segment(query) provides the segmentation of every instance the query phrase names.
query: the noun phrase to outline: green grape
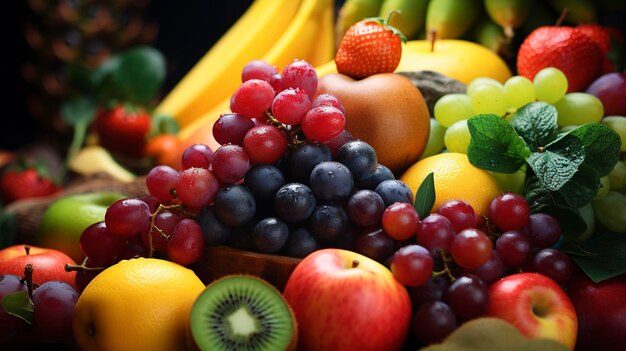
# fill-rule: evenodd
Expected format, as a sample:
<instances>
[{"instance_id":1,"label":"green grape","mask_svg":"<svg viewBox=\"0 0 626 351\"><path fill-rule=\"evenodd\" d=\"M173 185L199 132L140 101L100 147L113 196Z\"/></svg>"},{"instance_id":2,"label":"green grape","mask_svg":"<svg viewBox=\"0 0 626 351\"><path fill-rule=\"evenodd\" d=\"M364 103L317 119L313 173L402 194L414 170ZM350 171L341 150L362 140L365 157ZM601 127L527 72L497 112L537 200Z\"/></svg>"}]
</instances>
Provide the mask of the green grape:
<instances>
[{"instance_id":1,"label":"green grape","mask_svg":"<svg viewBox=\"0 0 626 351\"><path fill-rule=\"evenodd\" d=\"M578 243L583 242L591 238L595 231L595 216L593 207L592 202L588 202L588 203L577 209L587 226L585 230L579 233L577 232L575 233L567 231L563 231L563 235L565 239Z\"/></svg>"},{"instance_id":2,"label":"green grape","mask_svg":"<svg viewBox=\"0 0 626 351\"><path fill-rule=\"evenodd\" d=\"M562 98L566 94L568 87L568 83L567 78L562 71L554 67L547 67L537 72L533 79L533 83L535 90L536 100L542 101L553 104Z\"/></svg>"},{"instance_id":3,"label":"green grape","mask_svg":"<svg viewBox=\"0 0 626 351\"><path fill-rule=\"evenodd\" d=\"M609 127L615 131L619 135L621 142L621 147L620 152L626 152L626 116L605 116L601 121L601 123Z\"/></svg>"},{"instance_id":4,"label":"green grape","mask_svg":"<svg viewBox=\"0 0 626 351\"><path fill-rule=\"evenodd\" d=\"M485 114L489 113L498 115L499 116L504 116L508 110L508 106L504 94L504 88L489 84L486 84L475 87L469 95L471 102L472 108L476 114Z\"/></svg>"},{"instance_id":5,"label":"green grape","mask_svg":"<svg viewBox=\"0 0 626 351\"><path fill-rule=\"evenodd\" d=\"M428 139L427 144L420 158L421 159L440 153L445 147L444 142L444 136L446 128L441 125L435 118L430 118L430 126L429 135Z\"/></svg>"},{"instance_id":6,"label":"green grape","mask_svg":"<svg viewBox=\"0 0 626 351\"><path fill-rule=\"evenodd\" d=\"M594 195L594 199L599 199L603 197L607 194L610 189L611 191L610 181L608 176L604 176L600 178L600 186L595 196Z\"/></svg>"},{"instance_id":7,"label":"green grape","mask_svg":"<svg viewBox=\"0 0 626 351\"><path fill-rule=\"evenodd\" d=\"M492 78L488 77L479 77L474 79L467 85L466 90L466 95L470 95L473 90L477 87L485 85L492 85L501 88L503 88L503 84L498 81Z\"/></svg>"},{"instance_id":8,"label":"green grape","mask_svg":"<svg viewBox=\"0 0 626 351\"><path fill-rule=\"evenodd\" d=\"M624 161L618 160L618 161L612 171L608 175L608 179L610 183L610 188L614 190L624 188L626 185L626 165Z\"/></svg>"},{"instance_id":9,"label":"green grape","mask_svg":"<svg viewBox=\"0 0 626 351\"><path fill-rule=\"evenodd\" d=\"M602 102L596 96L582 92L575 92L571 93L568 93L561 99L554 104L558 114L558 124L560 127L568 125L581 125L590 122L600 122L604 113L604 108Z\"/></svg>"},{"instance_id":10,"label":"green grape","mask_svg":"<svg viewBox=\"0 0 626 351\"><path fill-rule=\"evenodd\" d=\"M523 76L517 75L509 78L504 84L504 92L506 100L509 106L513 107L517 109L535 100L535 89L533 83L527 78Z\"/></svg>"},{"instance_id":11,"label":"green grape","mask_svg":"<svg viewBox=\"0 0 626 351\"><path fill-rule=\"evenodd\" d=\"M435 118L443 127L447 128L459 120L468 119L474 115L469 96L465 94L455 93L447 94L438 99L434 106L433 113Z\"/></svg>"},{"instance_id":12,"label":"green grape","mask_svg":"<svg viewBox=\"0 0 626 351\"><path fill-rule=\"evenodd\" d=\"M626 233L626 195L616 191L610 190L607 195L599 199L592 201L596 218L596 220L609 230L618 233Z\"/></svg>"},{"instance_id":13,"label":"green grape","mask_svg":"<svg viewBox=\"0 0 626 351\"><path fill-rule=\"evenodd\" d=\"M467 153L467 148L470 142L471 137L469 131L467 120L462 120L455 123L446 129L444 136L444 142L446 149L450 152Z\"/></svg>"},{"instance_id":14,"label":"green grape","mask_svg":"<svg viewBox=\"0 0 626 351\"><path fill-rule=\"evenodd\" d=\"M525 171L521 170L521 169L513 173L490 172L494 177L500 188L504 192L514 192L522 195L526 175Z\"/></svg>"}]
</instances>

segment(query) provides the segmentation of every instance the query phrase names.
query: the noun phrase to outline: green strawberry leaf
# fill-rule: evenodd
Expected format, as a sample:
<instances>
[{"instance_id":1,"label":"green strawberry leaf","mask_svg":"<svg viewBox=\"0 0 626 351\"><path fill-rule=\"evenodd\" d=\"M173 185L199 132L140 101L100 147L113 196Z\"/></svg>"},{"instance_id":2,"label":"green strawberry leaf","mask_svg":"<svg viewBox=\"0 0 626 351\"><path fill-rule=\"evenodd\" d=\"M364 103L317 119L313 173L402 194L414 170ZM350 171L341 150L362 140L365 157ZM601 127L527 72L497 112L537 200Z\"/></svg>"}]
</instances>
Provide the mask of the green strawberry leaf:
<instances>
[{"instance_id":1,"label":"green strawberry leaf","mask_svg":"<svg viewBox=\"0 0 626 351\"><path fill-rule=\"evenodd\" d=\"M585 155L581 140L571 135L565 135L545 146L545 148L538 152L534 152L528 157L527 161L530 167L537 176L543 187L550 191L554 191L558 190L567 182L571 179L578 170L578 166L584 161Z\"/></svg>"},{"instance_id":2,"label":"green strawberry leaf","mask_svg":"<svg viewBox=\"0 0 626 351\"><path fill-rule=\"evenodd\" d=\"M600 176L604 176L612 171L620 156L621 140L619 136L612 128L600 123L586 123L569 132L569 134L576 136L582 141L586 154L584 163L594 169Z\"/></svg>"},{"instance_id":3,"label":"green strawberry leaf","mask_svg":"<svg viewBox=\"0 0 626 351\"><path fill-rule=\"evenodd\" d=\"M32 324L34 312L34 305L27 292L23 291L12 293L5 296L1 301L2 307L6 313L17 317L23 320L29 324Z\"/></svg>"},{"instance_id":4,"label":"green strawberry leaf","mask_svg":"<svg viewBox=\"0 0 626 351\"><path fill-rule=\"evenodd\" d=\"M430 172L425 178L420 185L416 193L415 197L414 206L418 213L421 219L425 218L431 211L435 201L436 197L434 185L434 173Z\"/></svg>"},{"instance_id":5,"label":"green strawberry leaf","mask_svg":"<svg viewBox=\"0 0 626 351\"><path fill-rule=\"evenodd\" d=\"M598 282L626 273L626 239L623 234L606 232L584 242L575 244L568 241L563 241L558 249L567 253L577 264L594 282Z\"/></svg>"},{"instance_id":6,"label":"green strawberry leaf","mask_svg":"<svg viewBox=\"0 0 626 351\"><path fill-rule=\"evenodd\" d=\"M525 141L531 150L537 150L538 148L547 144L554 139L557 131L557 111L554 106L544 102L532 102L519 109L514 115L510 123L515 130Z\"/></svg>"},{"instance_id":7,"label":"green strawberry leaf","mask_svg":"<svg viewBox=\"0 0 626 351\"><path fill-rule=\"evenodd\" d=\"M471 137L467 152L468 158L470 163L477 167L495 172L506 173L514 173L525 163L531 152L524 140L518 135L509 122L496 115L490 114L482 114L470 118L467 122Z\"/></svg>"}]
</instances>

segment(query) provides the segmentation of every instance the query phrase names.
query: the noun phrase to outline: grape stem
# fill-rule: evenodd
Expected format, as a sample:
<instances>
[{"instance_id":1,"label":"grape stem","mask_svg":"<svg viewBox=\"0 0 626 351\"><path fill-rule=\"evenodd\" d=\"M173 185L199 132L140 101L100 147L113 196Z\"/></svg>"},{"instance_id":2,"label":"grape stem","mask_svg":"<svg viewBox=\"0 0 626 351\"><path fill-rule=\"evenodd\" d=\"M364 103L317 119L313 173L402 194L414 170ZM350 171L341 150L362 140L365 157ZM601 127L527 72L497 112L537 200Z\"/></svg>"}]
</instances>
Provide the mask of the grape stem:
<instances>
[{"instance_id":1,"label":"grape stem","mask_svg":"<svg viewBox=\"0 0 626 351\"><path fill-rule=\"evenodd\" d=\"M449 264L452 260L451 258L446 255L445 251L441 250L438 251L441 257L444 266L442 270L438 271L433 271L432 276L433 278L438 276L447 275L451 282L454 282L456 279L451 270Z\"/></svg>"},{"instance_id":2,"label":"grape stem","mask_svg":"<svg viewBox=\"0 0 626 351\"><path fill-rule=\"evenodd\" d=\"M287 133L288 139L288 145L292 148L303 143L304 143L301 127L299 125L296 127L289 126L282 123L275 118L270 111L266 111L265 114L267 117L267 124L272 125Z\"/></svg>"},{"instance_id":3,"label":"grape stem","mask_svg":"<svg viewBox=\"0 0 626 351\"><path fill-rule=\"evenodd\" d=\"M184 210L184 206L179 204L169 205L165 205L160 203L158 207L154 212L150 214L150 220L148 236L149 248L149 252L148 257L153 257L154 252L153 243L153 239L152 235L154 229L163 237L168 241L171 236L164 233L162 229L155 224L156 216L164 210L174 210L184 214L185 215L191 217L195 217L195 215Z\"/></svg>"}]
</instances>

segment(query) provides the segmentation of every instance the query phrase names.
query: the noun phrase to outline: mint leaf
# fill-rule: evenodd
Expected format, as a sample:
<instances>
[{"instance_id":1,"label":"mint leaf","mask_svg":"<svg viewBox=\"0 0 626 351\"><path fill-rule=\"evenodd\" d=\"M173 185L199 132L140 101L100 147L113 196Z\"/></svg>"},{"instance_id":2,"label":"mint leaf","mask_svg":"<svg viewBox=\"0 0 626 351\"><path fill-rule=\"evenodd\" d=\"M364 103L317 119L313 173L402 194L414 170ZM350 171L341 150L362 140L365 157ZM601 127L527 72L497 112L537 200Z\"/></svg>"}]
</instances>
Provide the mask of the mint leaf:
<instances>
[{"instance_id":1,"label":"mint leaf","mask_svg":"<svg viewBox=\"0 0 626 351\"><path fill-rule=\"evenodd\" d=\"M568 181L558 190L565 202L570 206L574 208L578 208L581 207L593 199L600 187L600 177L594 169L583 163L579 168L572 178Z\"/></svg>"},{"instance_id":2,"label":"mint leaf","mask_svg":"<svg viewBox=\"0 0 626 351\"><path fill-rule=\"evenodd\" d=\"M621 140L619 136L614 130L607 126L600 123L586 123L569 132L569 134L573 135L579 138L582 142L586 153L585 164L591 167L601 176L607 175L614 167L620 156Z\"/></svg>"},{"instance_id":3,"label":"mint leaf","mask_svg":"<svg viewBox=\"0 0 626 351\"><path fill-rule=\"evenodd\" d=\"M514 115L510 123L514 129L525 141L531 150L535 150L538 148L547 144L554 139L557 131L557 110L553 105L543 102L532 102L519 109Z\"/></svg>"},{"instance_id":4,"label":"mint leaf","mask_svg":"<svg viewBox=\"0 0 626 351\"><path fill-rule=\"evenodd\" d=\"M601 234L596 237L581 243L573 245L565 240L559 249L566 252L575 252L579 251L585 254L570 254L570 256L578 265L594 282L598 282L626 273L626 239L622 234L610 233L606 232Z\"/></svg>"},{"instance_id":5,"label":"mint leaf","mask_svg":"<svg viewBox=\"0 0 626 351\"><path fill-rule=\"evenodd\" d=\"M2 307L8 314L13 315L21 319L30 324L32 324L33 317L34 313L34 305L27 292L23 291L8 294L1 299L1 303Z\"/></svg>"},{"instance_id":6,"label":"mint leaf","mask_svg":"<svg viewBox=\"0 0 626 351\"><path fill-rule=\"evenodd\" d=\"M584 161L585 153L581 141L577 137L570 135L565 135L547 145L541 152L534 152L528 157L527 161L543 186L548 190L555 191L561 188L565 183L571 179L578 170L578 166Z\"/></svg>"},{"instance_id":7,"label":"mint leaf","mask_svg":"<svg viewBox=\"0 0 626 351\"><path fill-rule=\"evenodd\" d=\"M498 116L491 114L482 114L470 118L467 122L471 137L467 152L470 163L477 167L484 169L502 173L515 173L526 162L526 158L530 155L530 150L524 141L507 121Z\"/></svg>"},{"instance_id":8,"label":"mint leaf","mask_svg":"<svg viewBox=\"0 0 626 351\"><path fill-rule=\"evenodd\" d=\"M430 212L434 204L436 198L434 184L434 173L430 172L425 178L420 185L416 193L415 197L414 206L418 213L421 219L425 218Z\"/></svg>"}]
</instances>

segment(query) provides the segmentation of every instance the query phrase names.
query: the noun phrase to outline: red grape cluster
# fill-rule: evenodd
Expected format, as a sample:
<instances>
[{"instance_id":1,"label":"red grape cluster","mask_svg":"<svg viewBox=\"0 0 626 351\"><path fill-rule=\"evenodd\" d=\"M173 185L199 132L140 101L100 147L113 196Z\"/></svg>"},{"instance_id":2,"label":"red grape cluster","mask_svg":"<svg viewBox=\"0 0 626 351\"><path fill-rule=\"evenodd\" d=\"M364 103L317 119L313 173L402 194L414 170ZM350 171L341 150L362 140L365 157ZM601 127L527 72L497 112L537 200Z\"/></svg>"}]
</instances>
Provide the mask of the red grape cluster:
<instances>
[{"instance_id":1,"label":"red grape cluster","mask_svg":"<svg viewBox=\"0 0 626 351\"><path fill-rule=\"evenodd\" d=\"M8 274L0 275L0 300L10 305L13 313L19 308L24 313L18 313L21 317L9 313L4 308L0 308L0 345L14 344L19 349L32 345L63 344L72 344L72 317L79 294L74 287L65 282L59 281L47 281L39 285L32 283L33 268L28 264L25 268L25 277Z\"/></svg>"},{"instance_id":2,"label":"red grape cluster","mask_svg":"<svg viewBox=\"0 0 626 351\"><path fill-rule=\"evenodd\" d=\"M572 275L573 264L570 258L563 252L554 248L561 236L560 226L555 217L545 213L532 213L524 197L516 193L503 193L492 200L488 216L480 219L470 205L460 200L450 200L430 214L418 221L414 235L386 261L397 280L409 288L414 308L412 334L420 344L429 344L441 341L464 322L484 315L489 305L488 287L503 276L521 271L531 271L543 274L564 286Z\"/></svg>"}]
</instances>

